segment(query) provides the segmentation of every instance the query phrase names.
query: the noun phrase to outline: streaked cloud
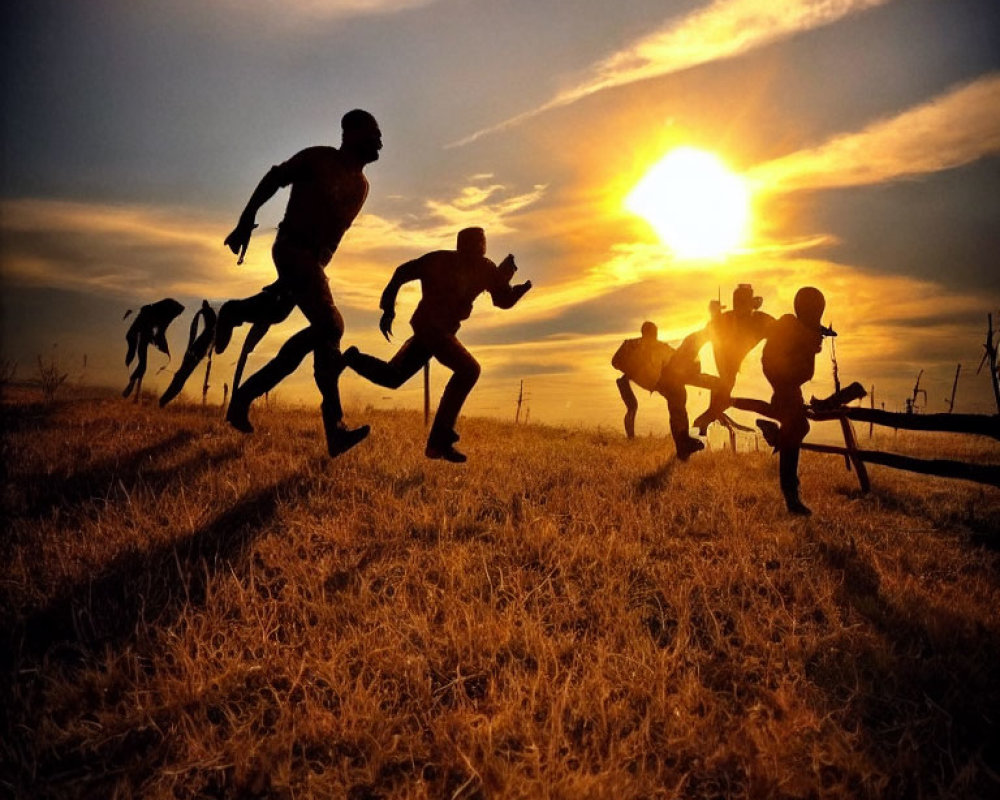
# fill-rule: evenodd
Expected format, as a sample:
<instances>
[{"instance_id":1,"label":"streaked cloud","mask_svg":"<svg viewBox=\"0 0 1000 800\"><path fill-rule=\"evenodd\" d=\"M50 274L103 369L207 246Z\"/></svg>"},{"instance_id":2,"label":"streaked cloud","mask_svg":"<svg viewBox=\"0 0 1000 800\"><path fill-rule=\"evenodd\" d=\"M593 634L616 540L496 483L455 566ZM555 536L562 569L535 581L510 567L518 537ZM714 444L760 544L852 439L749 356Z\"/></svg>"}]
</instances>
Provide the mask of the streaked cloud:
<instances>
[{"instance_id":1,"label":"streaked cloud","mask_svg":"<svg viewBox=\"0 0 1000 800\"><path fill-rule=\"evenodd\" d=\"M862 130L837 136L814 148L799 151L755 167L748 175L762 190L771 192L867 185L954 168L1000 152L1000 73L993 73L895 116L874 122Z\"/></svg>"},{"instance_id":2,"label":"streaked cloud","mask_svg":"<svg viewBox=\"0 0 1000 800\"><path fill-rule=\"evenodd\" d=\"M706 6L678 19L672 19L661 29L637 40L591 67L581 79L542 105L489 128L482 129L454 143L456 147L469 143L487 134L509 128L546 111L568 105L601 91L677 72L711 62L731 58L800 33L833 23L849 15L889 2L889 0L764 0L716 0Z\"/></svg>"},{"instance_id":3,"label":"streaked cloud","mask_svg":"<svg viewBox=\"0 0 1000 800\"><path fill-rule=\"evenodd\" d=\"M360 17L389 14L429 5L437 0L291 0L278 4L264 0L223 0L223 7L232 8L231 13L240 15L251 14L279 18L287 24L297 19L306 21L325 20L341 20Z\"/></svg>"},{"instance_id":4,"label":"streaked cloud","mask_svg":"<svg viewBox=\"0 0 1000 800\"><path fill-rule=\"evenodd\" d=\"M112 296L146 298L173 293L216 297L235 282L226 279L229 252L221 244L228 229L226 220L208 220L202 215L176 209L46 200L23 199L4 201L0 207L4 245L2 272L4 281L26 286L50 286L75 291L90 291ZM266 282L268 274L256 255L247 265L247 275L253 275L257 281Z\"/></svg>"},{"instance_id":5,"label":"streaked cloud","mask_svg":"<svg viewBox=\"0 0 1000 800\"><path fill-rule=\"evenodd\" d=\"M0 229L4 242L2 274L5 283L24 286L49 287L142 300L174 294L210 298L242 297L275 280L270 251L274 230L260 229L254 234L244 265L235 267L235 257L221 244L233 221L175 208L33 199L0 202ZM517 194L487 175L479 175L448 198L426 200L413 212L403 212L396 218L363 213L349 232L329 272L339 303L361 309L375 309L381 292L395 265L428 251L453 247L459 228L480 224L491 235L512 231L510 217L536 202L544 192L542 185Z\"/></svg>"}]
</instances>

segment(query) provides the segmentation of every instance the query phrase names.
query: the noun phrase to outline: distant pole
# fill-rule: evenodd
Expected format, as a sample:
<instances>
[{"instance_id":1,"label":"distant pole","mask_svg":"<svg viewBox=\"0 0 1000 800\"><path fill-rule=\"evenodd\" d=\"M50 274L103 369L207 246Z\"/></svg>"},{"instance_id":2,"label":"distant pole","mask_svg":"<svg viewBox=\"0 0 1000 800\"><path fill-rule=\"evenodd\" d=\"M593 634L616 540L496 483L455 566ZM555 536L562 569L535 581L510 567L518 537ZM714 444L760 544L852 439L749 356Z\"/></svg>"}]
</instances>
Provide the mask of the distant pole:
<instances>
[{"instance_id":1,"label":"distant pole","mask_svg":"<svg viewBox=\"0 0 1000 800\"><path fill-rule=\"evenodd\" d=\"M520 386L516 409L515 420L515 424L518 424L520 416L520 414L523 398L523 378L520 382Z\"/></svg>"},{"instance_id":2,"label":"distant pole","mask_svg":"<svg viewBox=\"0 0 1000 800\"><path fill-rule=\"evenodd\" d=\"M214 348L210 347L208 352L206 370L202 390L203 388L202 397L202 402L203 408L207 403L207 395L210 384L209 381L212 363L212 352Z\"/></svg>"},{"instance_id":3,"label":"distant pole","mask_svg":"<svg viewBox=\"0 0 1000 800\"><path fill-rule=\"evenodd\" d=\"M919 394L924 394L925 407L926 405L927 398L925 390L920 389L920 383L924 369L921 369L918 373L911 397L907 399L906 408L906 413L916 413Z\"/></svg>"},{"instance_id":4,"label":"distant pole","mask_svg":"<svg viewBox=\"0 0 1000 800\"><path fill-rule=\"evenodd\" d=\"M988 316L988 328L985 346L985 353L977 371L978 375L982 368L988 361L990 368L990 372L991 382L994 393L998 411L1000 414L1000 375L997 368L997 346L994 341L994 334L992 322L992 312Z\"/></svg>"},{"instance_id":5,"label":"distant pole","mask_svg":"<svg viewBox=\"0 0 1000 800\"><path fill-rule=\"evenodd\" d=\"M954 407L955 399L961 368L961 362L957 366L951 394L948 407L948 413L952 413Z\"/></svg>"},{"instance_id":6,"label":"distant pole","mask_svg":"<svg viewBox=\"0 0 1000 800\"><path fill-rule=\"evenodd\" d=\"M429 361L424 364L423 371L423 388L424 410L424 424L426 428L429 424L430 416L430 363Z\"/></svg>"},{"instance_id":7,"label":"distant pole","mask_svg":"<svg viewBox=\"0 0 1000 800\"><path fill-rule=\"evenodd\" d=\"M870 394L870 406L873 411L875 408L875 389L874 384L872 384ZM869 431L869 439L873 439L873 428L874 424L870 422Z\"/></svg>"}]
</instances>

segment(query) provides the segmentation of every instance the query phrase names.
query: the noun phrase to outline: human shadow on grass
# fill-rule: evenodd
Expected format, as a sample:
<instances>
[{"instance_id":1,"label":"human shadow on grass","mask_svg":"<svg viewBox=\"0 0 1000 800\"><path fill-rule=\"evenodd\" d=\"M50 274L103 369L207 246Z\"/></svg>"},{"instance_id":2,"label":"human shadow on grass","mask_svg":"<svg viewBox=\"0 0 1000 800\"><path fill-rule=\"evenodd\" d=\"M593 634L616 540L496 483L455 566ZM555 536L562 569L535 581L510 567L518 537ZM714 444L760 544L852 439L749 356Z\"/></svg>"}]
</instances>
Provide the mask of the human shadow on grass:
<instances>
[{"instance_id":1,"label":"human shadow on grass","mask_svg":"<svg viewBox=\"0 0 1000 800\"><path fill-rule=\"evenodd\" d=\"M297 473L267 487L248 494L183 539L159 545L145 552L127 551L112 559L100 574L68 587L42 608L13 623L6 651L10 657L25 659L44 655L71 663L107 647L119 648L134 638L143 625L167 627L184 608L203 604L207 583L217 571L240 570L254 541L268 530L282 499L300 492L303 476Z\"/></svg>"},{"instance_id":2,"label":"human shadow on grass","mask_svg":"<svg viewBox=\"0 0 1000 800\"><path fill-rule=\"evenodd\" d=\"M0 723L0 739L13 741L14 727L28 732L39 729L43 717L48 718L52 711L46 705L34 674L60 675L69 686L78 670L133 647L145 648L156 641L155 631L168 629L183 613L203 605L209 583L216 574L245 574L254 542L271 528L283 501L303 493L303 474L297 474L250 493L181 540L157 546L145 552L127 551L112 560L98 575L69 586L46 605L18 620L12 620L0 639L0 665L5 678L0 700L10 712ZM7 749L22 750L15 762L33 765L31 776L21 771L12 782L32 790L24 796L58 796L62 788L77 782L102 784L125 772L141 782L143 770L152 769L160 758L154 754L164 740L164 733L152 728L109 738L96 747L84 749L72 744L41 754L35 751L29 735L18 735ZM74 718L92 714L105 700L99 697L89 704L87 692L81 686L79 704L73 708Z\"/></svg>"},{"instance_id":3,"label":"human shadow on grass","mask_svg":"<svg viewBox=\"0 0 1000 800\"><path fill-rule=\"evenodd\" d=\"M95 499L107 497L118 480L133 485L141 478L148 480L157 474L157 469L150 469L159 460L194 441L196 435L188 431L181 431L166 439L130 453L105 459L78 471L47 473L42 472L15 474L8 477L12 486L23 495L22 507L7 508L7 512L13 516L36 518L48 515L56 508L69 513L74 507ZM170 474L176 476L176 469L170 469ZM167 488L162 484L154 488Z\"/></svg>"},{"instance_id":4,"label":"human shadow on grass","mask_svg":"<svg viewBox=\"0 0 1000 800\"><path fill-rule=\"evenodd\" d=\"M678 462L677 458L673 458L652 472L639 478L636 484L636 490L641 496L652 492L662 491L666 487Z\"/></svg>"},{"instance_id":5,"label":"human shadow on grass","mask_svg":"<svg viewBox=\"0 0 1000 800\"><path fill-rule=\"evenodd\" d=\"M877 637L852 637L847 646L819 648L806 665L810 679L831 696L831 705L841 710L843 727L861 731L873 762L886 768L889 778L883 797L909 797L927 794L946 796L989 796L996 788L994 775L982 765L1000 764L1000 732L994 710L1000 707L1000 639L996 633L948 608L915 597L901 604L883 593L878 572L854 546L821 542L818 549L827 567L841 575L837 599L850 615L863 617Z\"/></svg>"},{"instance_id":6,"label":"human shadow on grass","mask_svg":"<svg viewBox=\"0 0 1000 800\"><path fill-rule=\"evenodd\" d=\"M0 403L0 436L6 435L28 429L39 430L50 427L50 421L59 407L57 403L32 402L28 403Z\"/></svg>"},{"instance_id":7,"label":"human shadow on grass","mask_svg":"<svg viewBox=\"0 0 1000 800\"><path fill-rule=\"evenodd\" d=\"M876 487L867 493L862 493L856 488L839 488L837 492L850 499L875 504L884 509L924 519L936 527L953 526L968 532L970 544L1000 552L1000 514L995 503L990 501L987 493L994 490L980 490L979 498L972 499L963 507L942 508L935 505L932 498L913 493L900 494L885 487Z\"/></svg>"}]
</instances>

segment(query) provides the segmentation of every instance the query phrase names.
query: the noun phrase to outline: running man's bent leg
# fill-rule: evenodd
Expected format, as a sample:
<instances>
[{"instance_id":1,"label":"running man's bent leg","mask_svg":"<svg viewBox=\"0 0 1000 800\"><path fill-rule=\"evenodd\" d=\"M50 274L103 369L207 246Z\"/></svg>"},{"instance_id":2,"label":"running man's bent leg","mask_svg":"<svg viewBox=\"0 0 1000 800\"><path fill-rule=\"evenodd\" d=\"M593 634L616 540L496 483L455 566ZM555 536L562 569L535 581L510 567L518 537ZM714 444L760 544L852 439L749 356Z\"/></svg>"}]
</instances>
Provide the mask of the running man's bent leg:
<instances>
[{"instance_id":1,"label":"running man's bent leg","mask_svg":"<svg viewBox=\"0 0 1000 800\"><path fill-rule=\"evenodd\" d=\"M270 391L297 368L314 347L313 332L311 326L296 332L283 344L274 358L237 387L232 396L226 416L227 421L238 430L247 433L254 432L248 416L250 406L254 400Z\"/></svg>"},{"instance_id":2,"label":"running man's bent leg","mask_svg":"<svg viewBox=\"0 0 1000 800\"><path fill-rule=\"evenodd\" d=\"M314 355L314 377L323 399L321 409L329 455L337 456L362 440L369 432L368 425L349 432L344 425L338 382L343 366L340 345L344 329L343 318L335 305L323 267L316 254L311 250L278 241L273 248L274 261L284 288L290 292L295 302L308 320L313 331Z\"/></svg>"},{"instance_id":3,"label":"running man's bent leg","mask_svg":"<svg viewBox=\"0 0 1000 800\"><path fill-rule=\"evenodd\" d=\"M623 375L615 382L618 388L623 401L626 407L626 413L624 419L624 425L627 438L632 439L635 435L635 420L638 407L638 403L635 395L631 387L631 382L627 376Z\"/></svg>"},{"instance_id":4,"label":"running man's bent leg","mask_svg":"<svg viewBox=\"0 0 1000 800\"><path fill-rule=\"evenodd\" d=\"M431 358L431 352L415 338L411 337L400 348L391 360L387 362L349 347L345 356L349 355L348 364L358 375L377 385L392 389L399 388L422 368Z\"/></svg>"},{"instance_id":5,"label":"running man's bent leg","mask_svg":"<svg viewBox=\"0 0 1000 800\"><path fill-rule=\"evenodd\" d=\"M216 353L223 353L231 339L233 329L246 323L261 323L276 324L285 320L296 304L291 292L268 289L246 298L226 301L220 308L216 325L215 340Z\"/></svg>"},{"instance_id":6,"label":"running man's bent leg","mask_svg":"<svg viewBox=\"0 0 1000 800\"><path fill-rule=\"evenodd\" d=\"M812 511L802 503L799 493L798 463L801 444L810 428L800 386L793 384L786 386L777 386L772 397L771 404L780 423L778 435L779 463L779 477L781 489L788 509L792 514L809 515Z\"/></svg>"},{"instance_id":7,"label":"running man's bent leg","mask_svg":"<svg viewBox=\"0 0 1000 800\"><path fill-rule=\"evenodd\" d=\"M481 368L476 360L453 334L437 334L426 343L438 362L453 371L442 395L430 436L451 436L454 432L457 418L466 399L480 376Z\"/></svg>"}]
</instances>

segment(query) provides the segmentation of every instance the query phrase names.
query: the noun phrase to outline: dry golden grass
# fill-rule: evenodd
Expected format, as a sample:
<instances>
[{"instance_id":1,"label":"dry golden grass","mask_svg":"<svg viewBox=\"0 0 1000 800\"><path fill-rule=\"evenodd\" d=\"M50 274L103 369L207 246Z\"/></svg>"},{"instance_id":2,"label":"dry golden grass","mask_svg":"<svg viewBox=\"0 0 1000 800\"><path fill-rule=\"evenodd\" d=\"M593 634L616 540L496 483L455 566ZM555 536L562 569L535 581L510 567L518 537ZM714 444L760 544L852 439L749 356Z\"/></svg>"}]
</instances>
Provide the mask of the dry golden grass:
<instances>
[{"instance_id":1,"label":"dry golden grass","mask_svg":"<svg viewBox=\"0 0 1000 800\"><path fill-rule=\"evenodd\" d=\"M261 412L253 437L232 433L213 409L137 406L108 396L44 405L8 394L5 404L2 576L4 694L0 786L15 797L465 798L996 797L1000 791L1000 491L872 467L873 493L862 497L838 458L803 454L803 496L816 513L808 522L788 517L779 499L775 461L767 454L704 453L677 465L665 440L467 420L461 426L469 463L462 467L424 460L422 424L415 413L353 412L375 428L368 442L336 462L323 456L318 414L310 410ZM965 439L968 459L1000 460L996 445Z\"/></svg>"}]
</instances>

